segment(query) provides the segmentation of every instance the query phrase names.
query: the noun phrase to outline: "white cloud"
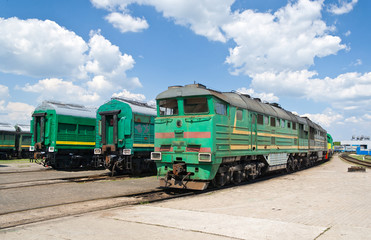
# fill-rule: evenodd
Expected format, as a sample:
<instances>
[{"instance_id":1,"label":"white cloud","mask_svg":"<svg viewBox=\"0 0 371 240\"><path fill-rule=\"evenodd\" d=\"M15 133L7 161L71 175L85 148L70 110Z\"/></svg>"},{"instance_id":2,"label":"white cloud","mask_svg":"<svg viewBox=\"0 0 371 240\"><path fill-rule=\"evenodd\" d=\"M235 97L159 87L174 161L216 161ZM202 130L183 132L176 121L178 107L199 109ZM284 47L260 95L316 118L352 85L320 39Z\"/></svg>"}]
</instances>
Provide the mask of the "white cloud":
<instances>
[{"instance_id":1,"label":"white cloud","mask_svg":"<svg viewBox=\"0 0 371 240\"><path fill-rule=\"evenodd\" d=\"M141 18L135 18L129 15L129 14L114 12L106 16L106 20L110 23L116 28L120 30L120 32L124 33L129 32L140 32L149 27L149 26L146 20Z\"/></svg>"},{"instance_id":2,"label":"white cloud","mask_svg":"<svg viewBox=\"0 0 371 240\"><path fill-rule=\"evenodd\" d=\"M371 114L367 114L363 115L363 118L367 120L371 120Z\"/></svg>"},{"instance_id":3,"label":"white cloud","mask_svg":"<svg viewBox=\"0 0 371 240\"><path fill-rule=\"evenodd\" d=\"M357 66L362 65L362 60L361 59L357 59L354 64L353 62L352 64L353 66Z\"/></svg>"},{"instance_id":4,"label":"white cloud","mask_svg":"<svg viewBox=\"0 0 371 240\"><path fill-rule=\"evenodd\" d=\"M335 112L331 109L327 108L323 113L316 114L312 114L306 113L308 114L304 114L301 116L305 116L312 120L313 122L317 123L323 127L330 127L331 125L336 123L343 119L343 115Z\"/></svg>"},{"instance_id":5,"label":"white cloud","mask_svg":"<svg viewBox=\"0 0 371 240\"><path fill-rule=\"evenodd\" d=\"M86 104L99 104L105 99L110 97L114 91L118 91L124 88L134 89L143 86L137 77L127 77L126 72L134 67L135 62L132 56L121 52L118 46L114 45L97 31L91 31L89 41L85 42L81 37L52 21L33 19L21 20L17 18L0 19L0 72L36 77L43 79L36 82L32 82L17 88L27 92L35 93L39 102L50 99L66 102L74 102ZM2 109L7 109L5 98L9 96L9 88L0 84L0 100Z\"/></svg>"},{"instance_id":6,"label":"white cloud","mask_svg":"<svg viewBox=\"0 0 371 240\"><path fill-rule=\"evenodd\" d=\"M305 70L300 71L284 71L277 73L271 72L267 72L256 74L252 76L252 87L257 90L274 92L275 94L282 95L288 95L296 97L306 96L306 91L307 87L303 88L303 86L307 86L311 78L317 74L316 72Z\"/></svg>"},{"instance_id":7,"label":"white cloud","mask_svg":"<svg viewBox=\"0 0 371 240\"><path fill-rule=\"evenodd\" d=\"M339 15L343 14L348 13L353 10L353 9L355 5L358 1L359 0L352 0L349 2L346 0L338 0L339 4L339 5L334 4L330 4L330 5L328 9L329 12L335 14L335 15Z\"/></svg>"},{"instance_id":8,"label":"white cloud","mask_svg":"<svg viewBox=\"0 0 371 240\"><path fill-rule=\"evenodd\" d=\"M351 35L351 31L349 29L344 35L348 37L349 36Z\"/></svg>"},{"instance_id":9,"label":"white cloud","mask_svg":"<svg viewBox=\"0 0 371 240\"><path fill-rule=\"evenodd\" d=\"M346 47L338 36L329 35L335 28L331 26L327 26L325 22L321 20L321 12L323 5L323 0L312 1L308 0L289 1L287 5L272 13L267 12L261 13L251 10L231 12L231 5L235 2L231 0L220 0L216 1L204 0L91 0L94 6L113 12L117 10L128 12L127 7L131 4L147 5L152 6L165 17L171 19L177 24L188 27L195 33L206 37L210 40L225 42L231 38L237 45L230 49L230 53L225 62L231 65L231 73L236 75L243 74L249 75L266 72L277 72L291 70L300 70L313 65L315 57L323 57L334 54Z\"/></svg>"},{"instance_id":10,"label":"white cloud","mask_svg":"<svg viewBox=\"0 0 371 240\"><path fill-rule=\"evenodd\" d=\"M253 76L252 87L258 90L272 91L276 94L280 94L306 98L324 102L331 102L335 106L337 102L340 108L348 107L353 108L363 106L363 107L371 105L371 92L368 90L371 89L371 72L362 74L360 73L354 72L342 74L334 78L327 77L322 79L316 77L317 73L313 71L304 70L293 72L289 71L276 74L267 72Z\"/></svg>"},{"instance_id":11,"label":"white cloud","mask_svg":"<svg viewBox=\"0 0 371 240\"><path fill-rule=\"evenodd\" d=\"M1 111L3 111L5 109L5 100L0 100L0 113L1 113ZM0 115L2 115L0 114Z\"/></svg>"},{"instance_id":12,"label":"white cloud","mask_svg":"<svg viewBox=\"0 0 371 240\"><path fill-rule=\"evenodd\" d=\"M209 40L216 41L227 42L226 38L220 29L220 26L230 19L230 6L233 4L234 0L216 0L212 1L208 0L90 0L95 7L105 9L112 12L119 10L126 12L128 5L136 3L136 4L153 6L157 11L162 13L164 17L173 20L176 24L188 27L197 34L207 37Z\"/></svg>"},{"instance_id":13,"label":"white cloud","mask_svg":"<svg viewBox=\"0 0 371 240\"><path fill-rule=\"evenodd\" d=\"M243 94L247 94L255 98L259 98L263 101L272 102L278 102L279 100L279 98L272 93L264 93L266 92L259 93L255 92L255 90L251 88L248 89L243 87L236 90L238 92Z\"/></svg>"},{"instance_id":14,"label":"white cloud","mask_svg":"<svg viewBox=\"0 0 371 240\"><path fill-rule=\"evenodd\" d=\"M343 121L346 123L359 123L360 121L361 120L354 116L347 118Z\"/></svg>"},{"instance_id":15,"label":"white cloud","mask_svg":"<svg viewBox=\"0 0 371 240\"><path fill-rule=\"evenodd\" d=\"M9 95L9 91L8 87L0 84L0 100L3 99L7 98Z\"/></svg>"},{"instance_id":16,"label":"white cloud","mask_svg":"<svg viewBox=\"0 0 371 240\"><path fill-rule=\"evenodd\" d=\"M91 81L87 82L88 89L93 92L97 92L102 93L116 89L115 88L115 86L105 79L105 77L101 75L97 75L99 76L95 76Z\"/></svg>"},{"instance_id":17,"label":"white cloud","mask_svg":"<svg viewBox=\"0 0 371 240\"><path fill-rule=\"evenodd\" d=\"M10 102L7 104L4 103L4 101L0 101L0 122L6 122L14 124L17 123L24 123L29 124L29 123L31 119L31 115L34 110L34 107L28 104L19 102Z\"/></svg>"},{"instance_id":18,"label":"white cloud","mask_svg":"<svg viewBox=\"0 0 371 240\"><path fill-rule=\"evenodd\" d=\"M45 99L62 100L69 103L80 103L89 104L98 102L100 100L100 96L95 92L89 91L82 87L74 84L73 82L55 78L47 79L40 80L35 84L26 84L22 89L23 91L28 92L38 93L39 96L38 101L40 102Z\"/></svg>"},{"instance_id":19,"label":"white cloud","mask_svg":"<svg viewBox=\"0 0 371 240\"><path fill-rule=\"evenodd\" d=\"M55 77L64 76L82 77L83 74L82 69L85 62L85 57L84 53L89 49L84 40L73 32L68 30L49 20L44 21L36 19L21 20L15 17L7 19L0 18L0 71L7 73L38 77L47 77L51 75Z\"/></svg>"},{"instance_id":20,"label":"white cloud","mask_svg":"<svg viewBox=\"0 0 371 240\"><path fill-rule=\"evenodd\" d=\"M315 57L323 57L334 54L347 46L340 44L341 40L338 36L328 35L334 29L321 20L322 1L300 0L294 3L290 2L284 7L278 10L274 13L261 13L250 10L247 10L241 13L234 13L234 20L222 27L226 34L236 42L237 46L229 50L230 54L225 61L232 66L231 73L237 75L242 74L251 75L266 72L277 72L291 70L300 70L313 65Z\"/></svg>"},{"instance_id":21,"label":"white cloud","mask_svg":"<svg viewBox=\"0 0 371 240\"><path fill-rule=\"evenodd\" d=\"M118 93L114 93L112 96L112 97L116 97L120 98L129 99L137 101L139 101L143 102L146 98L143 94L138 94L132 93L125 89L122 89L124 90Z\"/></svg>"},{"instance_id":22,"label":"white cloud","mask_svg":"<svg viewBox=\"0 0 371 240\"><path fill-rule=\"evenodd\" d=\"M100 76L100 78L104 78L106 82L110 81L112 85L121 86L132 88L136 88L142 86L138 78L134 79L126 77L126 72L134 67L135 61L131 55L121 53L118 46L114 45L109 41L102 36L99 32L91 32L91 37L89 43L89 47L90 49L86 66L86 70L89 74L93 74L95 76ZM110 83L105 86L110 87Z\"/></svg>"},{"instance_id":23,"label":"white cloud","mask_svg":"<svg viewBox=\"0 0 371 240\"><path fill-rule=\"evenodd\" d=\"M100 31L91 31L89 43L85 42L81 37L70 31L49 20L44 21L35 19L21 20L17 18L12 18L6 19L0 18L0 61L0 71L3 72L50 79L79 79L78 83L73 84L80 86L88 84L91 89L94 84L98 84L101 92L103 87L107 87L107 91L112 89L113 85L131 88L136 88L142 86L138 78L127 78L126 72L134 67L135 62L132 56L121 52L118 46L114 45L100 34ZM98 78L105 79L106 83L104 86L99 84Z\"/></svg>"}]
</instances>

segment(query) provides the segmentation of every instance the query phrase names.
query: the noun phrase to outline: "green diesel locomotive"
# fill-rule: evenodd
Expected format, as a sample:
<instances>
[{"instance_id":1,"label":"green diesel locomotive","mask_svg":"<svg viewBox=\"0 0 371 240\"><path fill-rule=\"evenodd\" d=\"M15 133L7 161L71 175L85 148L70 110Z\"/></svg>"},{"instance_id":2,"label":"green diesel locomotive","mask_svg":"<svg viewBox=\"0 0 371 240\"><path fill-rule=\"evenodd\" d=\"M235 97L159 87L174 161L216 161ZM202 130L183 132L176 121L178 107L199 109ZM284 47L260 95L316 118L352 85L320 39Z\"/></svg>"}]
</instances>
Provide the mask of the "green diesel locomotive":
<instances>
[{"instance_id":1,"label":"green diesel locomotive","mask_svg":"<svg viewBox=\"0 0 371 240\"><path fill-rule=\"evenodd\" d=\"M259 99L253 99L246 95L233 92L222 93L217 91L211 90L200 84L170 87L156 97L158 115L155 121L155 151L151 155L151 159L155 161L157 166L157 174L160 179L160 186L164 187L203 190L211 183L217 186L222 186L228 183L238 183L248 179L252 179L267 172L281 170L294 171L304 167L308 167L321 160L325 159L327 151L326 131L321 127L307 118L303 118L283 109L277 104L262 103Z\"/></svg>"},{"instance_id":2,"label":"green diesel locomotive","mask_svg":"<svg viewBox=\"0 0 371 240\"><path fill-rule=\"evenodd\" d=\"M58 169L75 168L82 166L92 166L97 167L98 163L92 163L92 159L95 143L95 119L96 109L73 104L67 104L49 101L44 101L41 105L36 108L32 115L31 125L32 141L30 149L34 154L34 159L39 160L45 165L51 166Z\"/></svg>"},{"instance_id":3,"label":"green diesel locomotive","mask_svg":"<svg viewBox=\"0 0 371 240\"><path fill-rule=\"evenodd\" d=\"M156 115L156 108L150 106L146 104L130 100L118 98L112 98L111 100L99 107L96 117L96 145L94 151L95 157L97 161L104 162L105 167L113 172L122 173L132 173L137 174L144 171L150 172L156 170L156 166L150 159L150 154L154 148L154 119Z\"/></svg>"}]
</instances>

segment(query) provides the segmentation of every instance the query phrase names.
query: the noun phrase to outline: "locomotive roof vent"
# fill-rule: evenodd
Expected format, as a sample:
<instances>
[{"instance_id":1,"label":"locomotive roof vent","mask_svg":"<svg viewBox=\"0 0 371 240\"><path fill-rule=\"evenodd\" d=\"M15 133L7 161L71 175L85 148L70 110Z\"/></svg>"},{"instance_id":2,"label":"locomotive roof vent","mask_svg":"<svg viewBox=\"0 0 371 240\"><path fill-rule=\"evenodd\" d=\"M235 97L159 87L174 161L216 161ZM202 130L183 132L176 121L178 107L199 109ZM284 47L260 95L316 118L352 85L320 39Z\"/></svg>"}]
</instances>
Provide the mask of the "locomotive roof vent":
<instances>
[{"instance_id":1,"label":"locomotive roof vent","mask_svg":"<svg viewBox=\"0 0 371 240\"><path fill-rule=\"evenodd\" d=\"M253 99L259 102L261 102L261 99L259 98L255 98Z\"/></svg>"},{"instance_id":2,"label":"locomotive roof vent","mask_svg":"<svg viewBox=\"0 0 371 240\"><path fill-rule=\"evenodd\" d=\"M270 105L278 108L282 109L281 105L277 103L270 103Z\"/></svg>"},{"instance_id":3,"label":"locomotive roof vent","mask_svg":"<svg viewBox=\"0 0 371 240\"><path fill-rule=\"evenodd\" d=\"M175 85L173 86L169 86L168 89L173 89L179 88L183 87L179 85Z\"/></svg>"},{"instance_id":4,"label":"locomotive roof vent","mask_svg":"<svg viewBox=\"0 0 371 240\"><path fill-rule=\"evenodd\" d=\"M129 99L118 97L114 97L111 99L113 99L129 103L135 105L140 106L153 108L153 107L144 102L137 101L135 100Z\"/></svg>"},{"instance_id":5,"label":"locomotive roof vent","mask_svg":"<svg viewBox=\"0 0 371 240\"><path fill-rule=\"evenodd\" d=\"M82 105L69 103L64 103L53 100L48 100L44 102L52 104L59 106L64 107L82 108L86 108Z\"/></svg>"},{"instance_id":6,"label":"locomotive roof vent","mask_svg":"<svg viewBox=\"0 0 371 240\"><path fill-rule=\"evenodd\" d=\"M193 84L185 85L185 87L191 87L200 88L207 89L205 85L199 83L195 83Z\"/></svg>"}]
</instances>

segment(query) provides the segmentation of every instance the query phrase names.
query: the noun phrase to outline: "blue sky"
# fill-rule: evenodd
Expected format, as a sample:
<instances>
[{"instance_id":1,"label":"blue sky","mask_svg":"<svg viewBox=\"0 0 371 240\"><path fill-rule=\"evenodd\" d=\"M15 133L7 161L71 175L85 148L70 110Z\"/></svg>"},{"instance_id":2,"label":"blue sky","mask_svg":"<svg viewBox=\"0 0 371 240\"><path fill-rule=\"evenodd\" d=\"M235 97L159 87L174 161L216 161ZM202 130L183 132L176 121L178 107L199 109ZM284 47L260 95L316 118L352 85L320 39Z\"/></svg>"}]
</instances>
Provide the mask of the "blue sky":
<instances>
[{"instance_id":1,"label":"blue sky","mask_svg":"<svg viewBox=\"0 0 371 240\"><path fill-rule=\"evenodd\" d=\"M23 123L29 122L32 110L44 100L54 100L91 106L99 106L114 96L130 98L145 102L153 102L157 94L165 90L172 85L182 85L198 82L218 91L229 91L236 90L270 102L279 102L285 109L307 116L327 129L336 140L348 140L354 135L371 135L371 60L370 1L360 0L260 0L101 0L81 1L67 0L63 1L51 0L0 0L0 122Z\"/></svg>"}]
</instances>

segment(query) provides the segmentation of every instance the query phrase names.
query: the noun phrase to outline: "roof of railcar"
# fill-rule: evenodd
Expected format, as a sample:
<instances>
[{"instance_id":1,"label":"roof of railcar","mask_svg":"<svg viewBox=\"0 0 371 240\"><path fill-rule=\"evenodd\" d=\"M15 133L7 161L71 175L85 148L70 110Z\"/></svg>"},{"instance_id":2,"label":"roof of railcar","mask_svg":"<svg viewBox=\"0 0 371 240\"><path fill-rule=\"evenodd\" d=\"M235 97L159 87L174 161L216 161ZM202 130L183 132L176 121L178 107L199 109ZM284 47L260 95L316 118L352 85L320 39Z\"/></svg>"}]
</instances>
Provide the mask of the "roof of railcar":
<instances>
[{"instance_id":1,"label":"roof of railcar","mask_svg":"<svg viewBox=\"0 0 371 240\"><path fill-rule=\"evenodd\" d=\"M133 112L134 113L138 113L146 115L156 116L157 115L157 111L156 108L149 105L145 103L142 103L137 101L120 98L112 98L112 99L128 104L131 108Z\"/></svg>"},{"instance_id":2,"label":"roof of railcar","mask_svg":"<svg viewBox=\"0 0 371 240\"><path fill-rule=\"evenodd\" d=\"M260 99L253 99L246 95L234 92L220 92L208 89L203 85L199 84L191 84L183 87L181 86L174 86L170 87L165 91L159 94L156 99L158 100L163 99L178 97L188 97L193 96L212 95L225 101L234 106L260 113L292 121L296 121L297 119L288 114L286 110L281 109L278 104L274 106L270 104L261 102Z\"/></svg>"},{"instance_id":3,"label":"roof of railcar","mask_svg":"<svg viewBox=\"0 0 371 240\"><path fill-rule=\"evenodd\" d=\"M308 125L316 129L326 132L321 126L312 122L309 118L305 117L301 117L296 115L289 111L282 108L278 104L274 103L273 104L261 102L261 100L256 98L254 99L247 95L234 92L221 92L209 89L205 86L201 84L189 84L191 85L179 86L171 86L165 91L159 94L156 98L157 100L180 97L204 96L208 95L212 95L234 106L250 110L255 112L260 113L267 115L276 117L282 119L288 120L302 124Z\"/></svg>"},{"instance_id":4,"label":"roof of railcar","mask_svg":"<svg viewBox=\"0 0 371 240\"><path fill-rule=\"evenodd\" d=\"M81 105L64 103L51 101L43 101L42 104L37 107L36 106L35 112L38 111L56 110L56 114L63 115L81 117L92 118L96 118L96 110L98 109L91 107L86 107Z\"/></svg>"},{"instance_id":5,"label":"roof of railcar","mask_svg":"<svg viewBox=\"0 0 371 240\"><path fill-rule=\"evenodd\" d=\"M14 126L8 123L0 123L0 131L15 132L15 130Z\"/></svg>"},{"instance_id":6,"label":"roof of railcar","mask_svg":"<svg viewBox=\"0 0 371 240\"><path fill-rule=\"evenodd\" d=\"M29 133L30 131L30 125L24 124L16 124L16 126L14 126L20 130L18 131L25 133Z\"/></svg>"}]
</instances>

